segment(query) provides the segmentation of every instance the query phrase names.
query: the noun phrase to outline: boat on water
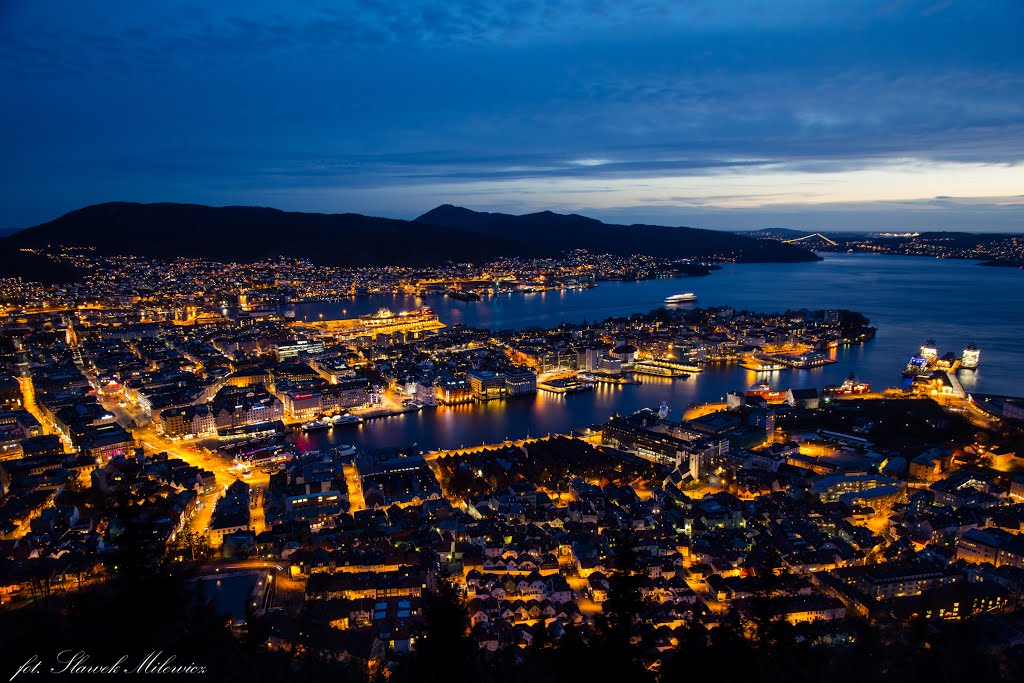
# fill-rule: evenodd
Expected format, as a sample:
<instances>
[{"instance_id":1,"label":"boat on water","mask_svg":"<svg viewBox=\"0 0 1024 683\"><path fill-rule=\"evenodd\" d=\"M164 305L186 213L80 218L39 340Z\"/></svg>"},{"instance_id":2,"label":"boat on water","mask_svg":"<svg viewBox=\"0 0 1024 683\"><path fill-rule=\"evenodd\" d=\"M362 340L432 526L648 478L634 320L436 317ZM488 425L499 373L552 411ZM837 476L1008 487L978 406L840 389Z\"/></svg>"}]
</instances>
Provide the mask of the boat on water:
<instances>
[{"instance_id":1,"label":"boat on water","mask_svg":"<svg viewBox=\"0 0 1024 683\"><path fill-rule=\"evenodd\" d=\"M454 289L447 292L447 297L466 302L474 302L481 301L481 297L478 293L469 291L455 290Z\"/></svg>"},{"instance_id":2,"label":"boat on water","mask_svg":"<svg viewBox=\"0 0 1024 683\"><path fill-rule=\"evenodd\" d=\"M357 424L362 422L363 418L359 416L350 414L342 414L332 418L332 424L335 426L340 426L344 425Z\"/></svg>"},{"instance_id":3,"label":"boat on water","mask_svg":"<svg viewBox=\"0 0 1024 683\"><path fill-rule=\"evenodd\" d=\"M739 363L740 367L757 372L772 372L786 369L790 367L772 358L755 354L747 354Z\"/></svg>"},{"instance_id":4,"label":"boat on water","mask_svg":"<svg viewBox=\"0 0 1024 683\"><path fill-rule=\"evenodd\" d=\"M870 390L870 383L859 381L852 372L841 385L830 385L823 388L824 393L839 395L850 395L868 393Z\"/></svg>"},{"instance_id":5,"label":"boat on water","mask_svg":"<svg viewBox=\"0 0 1024 683\"><path fill-rule=\"evenodd\" d=\"M334 448L334 453L335 457L350 458L358 453L358 449L355 445L349 444L341 444Z\"/></svg>"},{"instance_id":6,"label":"boat on water","mask_svg":"<svg viewBox=\"0 0 1024 683\"><path fill-rule=\"evenodd\" d=\"M666 297L664 301L667 304L674 304L692 302L697 300L697 297L693 292L687 293L677 294Z\"/></svg>"},{"instance_id":7,"label":"boat on water","mask_svg":"<svg viewBox=\"0 0 1024 683\"><path fill-rule=\"evenodd\" d=\"M962 367L962 359L957 359L952 352L940 356L934 340L929 339L920 349L918 353L912 356L902 373L904 377L913 379L930 377L934 371L955 372ZM980 352L969 347L965 351L965 357L976 365ZM969 365L968 369L972 369Z\"/></svg>"},{"instance_id":8,"label":"boat on water","mask_svg":"<svg viewBox=\"0 0 1024 683\"><path fill-rule=\"evenodd\" d=\"M322 419L314 420L301 424L301 430L306 433L320 431L330 429L332 426L332 421L328 418L324 418Z\"/></svg>"},{"instance_id":9,"label":"boat on water","mask_svg":"<svg viewBox=\"0 0 1024 683\"><path fill-rule=\"evenodd\" d=\"M675 379L685 379L689 377L688 367L671 361L667 361L652 359L639 360L634 363L633 372L638 374L665 377Z\"/></svg>"},{"instance_id":10,"label":"boat on water","mask_svg":"<svg viewBox=\"0 0 1024 683\"><path fill-rule=\"evenodd\" d=\"M974 342L972 342L963 350L962 359L960 367L966 369L973 370L978 367L980 359L980 351Z\"/></svg>"}]
</instances>

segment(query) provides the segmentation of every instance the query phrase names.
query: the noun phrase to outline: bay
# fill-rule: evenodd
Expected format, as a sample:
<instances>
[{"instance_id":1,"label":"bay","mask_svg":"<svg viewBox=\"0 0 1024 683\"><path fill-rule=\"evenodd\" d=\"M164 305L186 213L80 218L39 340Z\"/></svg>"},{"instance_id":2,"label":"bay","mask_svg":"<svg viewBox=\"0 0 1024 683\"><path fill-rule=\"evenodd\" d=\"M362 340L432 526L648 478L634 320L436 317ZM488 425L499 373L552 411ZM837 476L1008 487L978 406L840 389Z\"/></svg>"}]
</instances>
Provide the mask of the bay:
<instances>
[{"instance_id":1,"label":"bay","mask_svg":"<svg viewBox=\"0 0 1024 683\"><path fill-rule=\"evenodd\" d=\"M367 296L336 303L305 303L296 305L297 319L334 319L372 313L383 307L398 311L431 306L446 325L461 324L497 330L555 326L563 322L591 322L658 309L669 294L694 291L700 307L723 306L762 312L802 309L849 309L864 313L879 330L874 341L836 351L837 364L811 370L789 370L759 374L734 366L708 369L685 380L642 378L640 384L620 386L599 385L594 392L564 396L546 394L466 406L443 407L296 438L304 449L345 442L375 447L416 446L421 449L450 448L555 433L606 421L613 412L626 413L667 402L676 416L691 402L719 401L729 390L743 390L763 378L777 388L820 386L840 383L851 371L877 389L902 385L901 372L911 354L927 339L935 338L941 354L951 350L958 356L972 340L981 348L981 365L977 371L962 371L958 377L969 393L1023 394L1017 373L1024 363L1021 335L1024 330L1024 272L1018 269L982 267L971 261L881 255L825 253L820 263L730 264L706 277L599 283L598 288L529 294L505 294L475 302L462 302L442 296Z\"/></svg>"}]
</instances>

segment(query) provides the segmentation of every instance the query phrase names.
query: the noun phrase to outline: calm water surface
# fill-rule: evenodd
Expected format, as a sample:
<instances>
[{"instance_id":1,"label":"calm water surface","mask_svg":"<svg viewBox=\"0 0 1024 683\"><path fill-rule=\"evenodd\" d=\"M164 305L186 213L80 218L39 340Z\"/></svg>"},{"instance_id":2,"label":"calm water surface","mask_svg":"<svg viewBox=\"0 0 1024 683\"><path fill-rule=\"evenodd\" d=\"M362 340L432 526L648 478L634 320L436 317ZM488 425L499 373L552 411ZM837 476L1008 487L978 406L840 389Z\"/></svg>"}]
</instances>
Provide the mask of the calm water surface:
<instances>
[{"instance_id":1,"label":"calm water surface","mask_svg":"<svg viewBox=\"0 0 1024 683\"><path fill-rule=\"evenodd\" d=\"M695 291L700 307L723 305L762 312L776 312L791 309L849 309L863 312L878 329L877 338L862 346L838 350L836 364L812 370L790 370L758 374L734 366L706 371L681 381L641 377L641 384L613 387L600 385L591 393L562 396L540 393L533 397L424 411L297 438L301 445L312 448L335 443L357 443L368 446L391 447L417 444L421 449L450 448L496 442L503 439L562 432L606 420L614 412L626 413L666 401L677 415L688 403L720 400L729 390L743 390L762 378L781 388L838 384L852 371L877 388L900 385L905 361L928 338L935 338L941 353L952 351L958 355L971 340L981 348L981 368L959 374L966 391L1022 395L1018 373L1024 366L1021 337L1024 332L1024 272L1017 269L983 267L969 261L855 254L824 254L825 261L812 263L727 265L707 277L626 282L606 282L591 290L502 295L477 302L462 302L442 297L385 296L359 297L342 303L297 305L297 319L340 318L372 313L384 306L396 311L432 306L444 323L499 329L551 327L563 322L595 321L657 309L668 294Z\"/></svg>"}]
</instances>

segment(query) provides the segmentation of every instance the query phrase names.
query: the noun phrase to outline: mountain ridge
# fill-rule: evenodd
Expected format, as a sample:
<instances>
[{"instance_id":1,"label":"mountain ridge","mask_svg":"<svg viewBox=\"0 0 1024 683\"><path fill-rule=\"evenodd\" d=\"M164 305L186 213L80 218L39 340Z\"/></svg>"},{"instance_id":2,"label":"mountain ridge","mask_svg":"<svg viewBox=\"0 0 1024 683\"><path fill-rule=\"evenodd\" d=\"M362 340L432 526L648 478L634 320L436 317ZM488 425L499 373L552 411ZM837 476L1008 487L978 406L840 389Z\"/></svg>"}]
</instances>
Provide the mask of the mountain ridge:
<instances>
[{"instance_id":1,"label":"mountain ridge","mask_svg":"<svg viewBox=\"0 0 1024 683\"><path fill-rule=\"evenodd\" d=\"M157 257L197 257L215 260L250 262L280 256L303 258L323 265L346 266L428 266L451 262L479 262L499 257L555 257L565 251L581 248L600 253L627 255L635 253L682 258L734 258L747 261L805 261L818 259L811 252L784 244L766 248L764 242L726 232L658 226L608 224L579 214L560 214L549 211L520 215L481 212L444 204L411 221L345 213L290 212L268 207L242 206L213 207L199 204L111 202L83 207L36 226L28 227L0 240L0 252L53 245L89 247L104 255L123 254Z\"/></svg>"},{"instance_id":2,"label":"mountain ridge","mask_svg":"<svg viewBox=\"0 0 1024 683\"><path fill-rule=\"evenodd\" d=\"M563 251L584 246L591 251L621 255L635 253L682 258L730 258L750 262L779 261L813 261L819 258L808 250L791 245L771 243L730 232L683 227L636 224L627 225L607 223L579 214L560 214L548 211L521 215L481 212L444 203L413 220L419 222L445 226L482 234L510 230L521 240L545 243L551 248ZM585 233L573 232L586 229Z\"/></svg>"}]
</instances>

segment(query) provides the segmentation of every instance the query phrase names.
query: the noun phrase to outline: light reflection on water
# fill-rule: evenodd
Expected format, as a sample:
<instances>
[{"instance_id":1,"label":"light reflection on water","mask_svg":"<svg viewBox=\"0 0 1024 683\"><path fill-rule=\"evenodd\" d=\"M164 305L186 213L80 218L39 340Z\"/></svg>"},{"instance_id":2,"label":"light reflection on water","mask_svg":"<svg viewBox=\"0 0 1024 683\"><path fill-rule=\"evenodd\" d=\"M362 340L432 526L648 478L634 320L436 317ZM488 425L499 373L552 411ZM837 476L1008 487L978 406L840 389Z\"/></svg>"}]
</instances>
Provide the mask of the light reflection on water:
<instances>
[{"instance_id":1,"label":"light reflection on water","mask_svg":"<svg viewBox=\"0 0 1024 683\"><path fill-rule=\"evenodd\" d=\"M900 385L905 362L927 337L935 337L942 353L953 350L958 356L967 343L975 341L981 349L981 368L959 374L967 391L1019 394L1017 374L1024 361L1019 320L1024 313L1024 297L1009 295L1024 289L1024 272L1016 269L983 267L964 261L943 261L927 258L834 254L817 263L729 265L707 277L636 282L606 282L593 289L529 294L505 294L475 302L461 302L441 296L362 297L335 303L297 305L297 319L334 318L372 313L384 306L397 311L432 306L446 325L460 323L493 329L514 329L591 321L653 310L670 294L694 290L701 306L723 305L764 312L777 312L789 309L849 309L864 312L879 329L876 339L862 346L841 347L830 352L837 363L808 370L783 370L760 374L734 365L714 367L684 380L642 376L635 385L598 384L592 392L565 395L540 392L535 396L434 409L298 437L304 448L327 443L357 443L391 448L415 443L422 449L459 447L568 430L606 421L613 412L626 413L667 402L676 417L691 402L718 401L730 390L742 390L763 379L780 388L839 384L852 371L877 388Z\"/></svg>"}]
</instances>

